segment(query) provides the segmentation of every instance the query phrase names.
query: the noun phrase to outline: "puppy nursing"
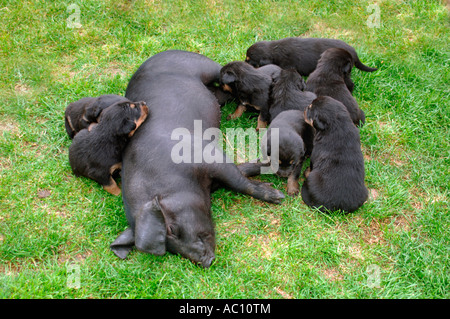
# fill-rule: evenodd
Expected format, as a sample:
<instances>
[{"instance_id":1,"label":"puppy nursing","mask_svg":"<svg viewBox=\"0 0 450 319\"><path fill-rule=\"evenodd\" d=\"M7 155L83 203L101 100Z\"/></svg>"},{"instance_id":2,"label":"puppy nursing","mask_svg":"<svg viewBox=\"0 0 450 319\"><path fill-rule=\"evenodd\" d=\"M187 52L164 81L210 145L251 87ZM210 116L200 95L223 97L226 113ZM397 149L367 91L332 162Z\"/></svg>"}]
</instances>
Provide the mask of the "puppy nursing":
<instances>
[{"instance_id":1,"label":"puppy nursing","mask_svg":"<svg viewBox=\"0 0 450 319\"><path fill-rule=\"evenodd\" d=\"M376 70L361 63L354 48L342 41L330 39L314 39L287 38L275 41L262 41L254 44L247 51L246 62L256 68L274 64L283 68L274 79L269 91L269 106L270 124L267 133L267 154L273 158L273 150L270 144L272 131L275 127L279 132L279 168L276 175L288 178L287 193L292 196L299 193L299 180L304 159L310 156L311 160L301 192L302 198L307 205L324 210L341 210L347 212L352 212L359 208L367 199L367 189L364 184L364 162L360 148L359 132L357 128L365 123L365 112L361 110L352 94L354 84L350 77L353 66L370 73ZM261 163L254 164L246 163L239 168L246 175L255 175ZM308 77L305 85L302 75Z\"/></svg>"},{"instance_id":2,"label":"puppy nursing","mask_svg":"<svg viewBox=\"0 0 450 319\"><path fill-rule=\"evenodd\" d=\"M298 110L302 111L317 97L315 93L303 90L305 90L306 85L303 79L297 71L292 69L288 70L282 70L279 76L275 79L272 87L270 108L269 110L271 121L280 113L287 110Z\"/></svg>"},{"instance_id":3,"label":"puppy nursing","mask_svg":"<svg viewBox=\"0 0 450 319\"><path fill-rule=\"evenodd\" d=\"M112 176L114 172L121 169L122 156L122 152L128 141L139 127L145 120L148 114L148 108L144 102L118 102L110 106L103 110L98 120L98 124L91 124L88 129L83 129L76 134L69 148L69 161L73 171L76 176L83 176L94 180L103 186L105 190L114 195L119 195L121 191Z\"/></svg>"},{"instance_id":4,"label":"puppy nursing","mask_svg":"<svg viewBox=\"0 0 450 319\"><path fill-rule=\"evenodd\" d=\"M299 185L298 181L301 174L304 160L307 154L311 152L312 129L304 122L304 116L302 111L296 110L287 110L278 114L271 123L267 131L267 145L266 154L272 158L278 158L278 170L276 174L281 177L288 178L287 189L288 195L297 195L299 192ZM272 148L271 142L272 140L271 136L274 129L278 129L278 154L275 155L276 150Z\"/></svg>"},{"instance_id":5,"label":"puppy nursing","mask_svg":"<svg viewBox=\"0 0 450 319\"><path fill-rule=\"evenodd\" d=\"M238 101L238 105L234 113L227 118L234 119L239 117L246 111L249 106L261 112L258 119L257 130L266 127L269 120L269 96L272 83L274 78L276 78L281 70L278 66L272 65L268 65L262 68L256 69L244 62L240 61L235 61L229 63L222 68L220 72L220 81L224 90L230 92Z\"/></svg>"},{"instance_id":6,"label":"puppy nursing","mask_svg":"<svg viewBox=\"0 0 450 319\"><path fill-rule=\"evenodd\" d=\"M99 117L103 109L104 109L115 103L129 101L128 99L122 96L109 94L96 97L85 97L68 105L65 111L65 125L67 133L71 139L81 130L89 127L93 123L97 123Z\"/></svg>"}]
</instances>

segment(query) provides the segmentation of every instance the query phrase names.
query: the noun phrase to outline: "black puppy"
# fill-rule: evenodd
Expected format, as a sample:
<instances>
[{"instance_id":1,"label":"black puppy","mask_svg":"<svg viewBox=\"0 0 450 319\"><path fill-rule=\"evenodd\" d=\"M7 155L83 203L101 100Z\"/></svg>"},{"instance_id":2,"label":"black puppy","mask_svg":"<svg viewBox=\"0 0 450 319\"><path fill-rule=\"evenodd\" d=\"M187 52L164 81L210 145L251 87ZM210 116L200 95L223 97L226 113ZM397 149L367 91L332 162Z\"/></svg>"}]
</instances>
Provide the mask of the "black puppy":
<instances>
[{"instance_id":1,"label":"black puppy","mask_svg":"<svg viewBox=\"0 0 450 319\"><path fill-rule=\"evenodd\" d=\"M167 251L181 255L205 267L209 267L215 257L215 235L211 209L211 190L215 183L265 201L277 203L284 197L281 192L263 183L251 180L244 177L233 162L225 161L223 152L206 138L208 132L217 132L221 140L222 135L219 129L220 121L220 107L215 97L207 87L219 80L221 65L204 56L193 52L170 50L156 54L143 63L131 78L126 91L126 97L132 100L145 100L151 107L151 115L137 132L124 151L123 158L122 180L123 200L129 227L110 245L113 252L122 259L135 247L139 250L151 254L162 255ZM216 159L210 157L214 154Z\"/></svg>"},{"instance_id":2,"label":"black puppy","mask_svg":"<svg viewBox=\"0 0 450 319\"><path fill-rule=\"evenodd\" d=\"M238 101L239 104L235 111L229 118L234 119L242 115L247 109L247 107L252 107L259 111L258 123L257 130L266 126L269 121L269 101L271 86L273 81L279 74L281 70L278 66L273 65L269 65L257 69L248 64L241 61L235 61L229 63L222 68L220 72L220 81L225 91L231 92Z\"/></svg>"},{"instance_id":3,"label":"black puppy","mask_svg":"<svg viewBox=\"0 0 450 319\"><path fill-rule=\"evenodd\" d=\"M371 68L361 63L357 54L354 48L343 41L334 39L320 38L303 38L291 37L273 41L261 41L254 44L248 48L247 52L246 61L255 67L259 67L268 64L275 64L284 69L294 68L303 76L307 76L315 70L318 61L322 53L329 48L342 48L350 52L356 67L361 70L369 72L377 71L377 68ZM352 91L354 84L348 76L346 83L350 91Z\"/></svg>"},{"instance_id":4,"label":"black puppy","mask_svg":"<svg viewBox=\"0 0 450 319\"><path fill-rule=\"evenodd\" d=\"M74 137L73 142L69 148L69 161L73 171L76 176L83 176L94 180L103 186L104 189L110 193L116 195L120 195L120 189L112 177L113 173L117 170L121 168L122 156L122 152L129 139L144 121L148 114L148 106L143 102L134 103L126 102L118 102L104 109L100 115L98 124L91 124L88 129L83 129Z\"/></svg>"},{"instance_id":5,"label":"black puppy","mask_svg":"<svg viewBox=\"0 0 450 319\"><path fill-rule=\"evenodd\" d=\"M305 121L316 129L314 140L314 146L310 160L309 174L305 174L306 178L301 190L302 199L309 206L318 208L322 211L331 210L329 211L341 210L347 212L352 212L358 209L367 200L368 191L364 183L364 161L360 143L359 131L353 124L344 105L340 102L330 97L321 96L317 98L304 112Z\"/></svg>"},{"instance_id":6,"label":"black puppy","mask_svg":"<svg viewBox=\"0 0 450 319\"><path fill-rule=\"evenodd\" d=\"M279 166L276 174L281 177L288 177L287 191L289 195L296 195L299 191L299 185L298 181L302 170L304 160L312 146L313 132L312 128L305 123L303 111L295 110L289 110L279 113L270 124L267 133L267 155L273 159L274 151L272 143L272 139L273 129L278 129L279 138L278 147L278 154Z\"/></svg>"},{"instance_id":7,"label":"black puppy","mask_svg":"<svg viewBox=\"0 0 450 319\"><path fill-rule=\"evenodd\" d=\"M282 112L271 122L263 139L267 144L262 145L263 159L266 155L270 157L270 162L259 161L240 164L238 167L243 175L249 177L259 175L263 168L268 172L272 171L279 176L288 178L287 190L288 194L292 196L299 193L299 179L302 169L304 160L308 155L312 148L312 144L314 133L313 128L304 122L304 115L303 111L295 110L288 110ZM278 139L274 138L274 134L278 134ZM308 141L308 144L304 141Z\"/></svg>"},{"instance_id":8,"label":"black puppy","mask_svg":"<svg viewBox=\"0 0 450 319\"><path fill-rule=\"evenodd\" d=\"M81 130L89 127L90 124L95 123L103 110L113 104L120 102L130 102L129 100L122 96L110 94L97 97L86 97L74 102L70 103L65 110L65 126L67 133L71 139Z\"/></svg>"},{"instance_id":9,"label":"black puppy","mask_svg":"<svg viewBox=\"0 0 450 319\"><path fill-rule=\"evenodd\" d=\"M313 139L314 133L313 128L308 125L304 122L303 112L312 102L317 96L313 92L302 91L305 87L305 83L303 79L296 70L288 69L290 70L281 70L280 74L274 81L271 92L270 113L271 122L265 136L267 143L266 150L263 146L263 154L271 156L271 162L274 158L279 160L276 168L272 162L272 170L277 169L276 174L281 177L288 177L288 185L287 190L289 195L296 195L299 191L299 186L298 181L302 169L304 158L310 155L313 147ZM239 168L245 176L253 176L259 174L263 163L247 163L239 165ZM278 140L279 144L277 150L273 149L272 141L273 129L277 129L279 136ZM272 156L274 151L277 151L277 155Z\"/></svg>"},{"instance_id":10,"label":"black puppy","mask_svg":"<svg viewBox=\"0 0 450 319\"><path fill-rule=\"evenodd\" d=\"M359 107L356 100L346 86L344 79L350 73L353 63L351 54L347 50L336 48L332 48L326 50L322 55L318 63L315 71L310 74L306 84L306 90L313 92L318 96L329 96L343 103L346 107L354 124L358 126L365 124L365 114Z\"/></svg>"},{"instance_id":11,"label":"black puppy","mask_svg":"<svg viewBox=\"0 0 450 319\"><path fill-rule=\"evenodd\" d=\"M312 92L304 91L306 85L303 79L298 72L292 69L287 70L281 70L280 74L274 81L271 92L269 113L272 121L279 113L288 110L298 110L303 111L317 96Z\"/></svg>"}]
</instances>

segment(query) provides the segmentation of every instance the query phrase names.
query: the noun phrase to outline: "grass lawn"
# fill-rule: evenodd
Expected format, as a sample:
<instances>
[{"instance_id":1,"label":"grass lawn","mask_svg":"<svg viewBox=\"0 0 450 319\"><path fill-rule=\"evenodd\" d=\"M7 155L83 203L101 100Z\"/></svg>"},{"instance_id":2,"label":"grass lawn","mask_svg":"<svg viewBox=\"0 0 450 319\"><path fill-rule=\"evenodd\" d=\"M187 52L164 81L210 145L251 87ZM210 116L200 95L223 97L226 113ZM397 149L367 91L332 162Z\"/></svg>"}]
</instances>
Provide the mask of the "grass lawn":
<instances>
[{"instance_id":1,"label":"grass lawn","mask_svg":"<svg viewBox=\"0 0 450 319\"><path fill-rule=\"evenodd\" d=\"M164 1L138 0L57 2L32 0L28 1L0 1L0 200L0 298L450 298L450 219L449 208L450 162L450 103L449 14L445 2L429 0L332 1ZM228 190L220 189L212 195L212 212L216 227L216 260L209 269L204 269L177 255L155 256L133 251L126 260L119 260L109 249L109 245L127 226L121 197L112 196L91 180L74 177L68 162L69 139L64 129L64 111L68 103L86 96L124 93L128 80L141 63L154 54L169 49L180 49L201 53L222 64L245 58L246 49L257 40L277 39L290 36L340 38L355 47L363 63L380 69L369 74L354 68L355 97L366 114L366 124L360 131L370 198L364 206L353 214L323 214L307 207L300 197L287 197L281 205L268 204ZM222 128L256 126L256 119L248 114L234 121L225 121L236 105L231 103L223 107ZM259 178L285 191L286 179L265 175Z\"/></svg>"}]
</instances>

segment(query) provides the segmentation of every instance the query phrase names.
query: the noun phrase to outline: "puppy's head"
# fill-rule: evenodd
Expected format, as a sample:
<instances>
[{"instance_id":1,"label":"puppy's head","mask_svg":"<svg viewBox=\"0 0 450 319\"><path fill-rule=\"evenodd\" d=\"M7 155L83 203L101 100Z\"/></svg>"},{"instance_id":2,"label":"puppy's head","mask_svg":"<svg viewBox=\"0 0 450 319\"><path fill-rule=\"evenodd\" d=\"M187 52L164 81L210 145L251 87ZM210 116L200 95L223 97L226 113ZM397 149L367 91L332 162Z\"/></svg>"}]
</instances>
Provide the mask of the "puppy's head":
<instances>
[{"instance_id":1,"label":"puppy's head","mask_svg":"<svg viewBox=\"0 0 450 319\"><path fill-rule=\"evenodd\" d=\"M316 129L317 132L326 131L336 125L339 125L342 121L351 122L350 116L345 106L340 102L330 97L326 96L320 96L313 101L304 111L304 116L305 122Z\"/></svg>"},{"instance_id":2,"label":"puppy's head","mask_svg":"<svg viewBox=\"0 0 450 319\"><path fill-rule=\"evenodd\" d=\"M301 137L297 134L293 134L287 139L280 138L279 161L279 166L278 170L276 174L281 177L289 177L293 172L296 166L302 163L305 154L305 150L303 141Z\"/></svg>"},{"instance_id":3,"label":"puppy's head","mask_svg":"<svg viewBox=\"0 0 450 319\"><path fill-rule=\"evenodd\" d=\"M104 128L105 126L114 131L114 135L121 136L131 137L146 119L148 115L148 108L145 102L119 102L107 107L100 115L99 122Z\"/></svg>"},{"instance_id":4,"label":"puppy's head","mask_svg":"<svg viewBox=\"0 0 450 319\"><path fill-rule=\"evenodd\" d=\"M260 67L269 64L273 63L273 59L271 51L269 45L269 43L265 41L261 41L254 44L248 48L245 61L254 67Z\"/></svg>"},{"instance_id":5,"label":"puppy's head","mask_svg":"<svg viewBox=\"0 0 450 319\"><path fill-rule=\"evenodd\" d=\"M306 84L302 76L294 69L282 69L279 76L275 81L276 86L280 85L291 88L291 89L296 90L301 90L301 91L305 90L306 86Z\"/></svg>"},{"instance_id":6,"label":"puppy's head","mask_svg":"<svg viewBox=\"0 0 450 319\"><path fill-rule=\"evenodd\" d=\"M105 94L107 95L102 95L96 98L91 105L89 105L86 109L85 115L87 119L88 119L92 122L96 122L100 115L102 111L111 105L121 102L131 102L126 98L122 96L111 94Z\"/></svg>"},{"instance_id":7,"label":"puppy's head","mask_svg":"<svg viewBox=\"0 0 450 319\"><path fill-rule=\"evenodd\" d=\"M320 59L318 63L322 64L326 64L326 65L340 73L342 73L343 77L349 77L354 64L353 56L346 50L341 48L329 48L322 53Z\"/></svg>"},{"instance_id":8,"label":"puppy's head","mask_svg":"<svg viewBox=\"0 0 450 319\"><path fill-rule=\"evenodd\" d=\"M220 74L220 78L219 82L225 92L226 91L235 94L237 86L242 80L245 75L250 73L255 72L255 69L251 66L241 61L235 61L227 64L221 69Z\"/></svg>"}]
</instances>

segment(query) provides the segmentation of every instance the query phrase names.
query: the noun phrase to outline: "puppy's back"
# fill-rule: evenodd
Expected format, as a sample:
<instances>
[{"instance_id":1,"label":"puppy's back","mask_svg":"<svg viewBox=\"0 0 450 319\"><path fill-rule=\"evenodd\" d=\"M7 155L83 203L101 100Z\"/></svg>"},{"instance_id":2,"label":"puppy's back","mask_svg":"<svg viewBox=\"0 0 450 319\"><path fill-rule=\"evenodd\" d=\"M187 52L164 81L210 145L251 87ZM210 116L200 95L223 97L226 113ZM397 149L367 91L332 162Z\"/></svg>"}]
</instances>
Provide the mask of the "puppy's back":
<instances>
[{"instance_id":1,"label":"puppy's back","mask_svg":"<svg viewBox=\"0 0 450 319\"><path fill-rule=\"evenodd\" d=\"M148 112L148 107L142 102L138 102L130 103L127 101L115 103L106 108L102 113L98 124L94 124L87 129L81 130L74 138L72 143L69 148L69 161L75 175L88 177L103 185L110 185L111 168L122 161L122 152L128 141L134 132L146 119Z\"/></svg>"},{"instance_id":2,"label":"puppy's back","mask_svg":"<svg viewBox=\"0 0 450 319\"><path fill-rule=\"evenodd\" d=\"M264 74L269 76L274 80L278 78L282 70L279 66L272 64L268 64L257 69Z\"/></svg>"},{"instance_id":3,"label":"puppy's back","mask_svg":"<svg viewBox=\"0 0 450 319\"><path fill-rule=\"evenodd\" d=\"M366 201L368 192L364 182L365 174L363 157L358 129L354 126L343 104L329 97L319 97L313 104L321 102L327 108L320 113L318 108L316 115L311 118L313 123L319 121L326 124L317 125L313 150L311 156L311 163L312 169L302 188L303 199L307 205L317 207L321 206L332 211L339 209L348 212L352 212L360 207Z\"/></svg>"},{"instance_id":4,"label":"puppy's back","mask_svg":"<svg viewBox=\"0 0 450 319\"><path fill-rule=\"evenodd\" d=\"M318 96L329 96L344 104L347 109L354 124L357 125L364 124L365 120L365 113L360 109L356 100L348 89L345 79L349 78L353 62L351 54L344 49L338 48L329 48L321 56L316 69L310 75L306 83L306 90L314 93Z\"/></svg>"}]
</instances>

